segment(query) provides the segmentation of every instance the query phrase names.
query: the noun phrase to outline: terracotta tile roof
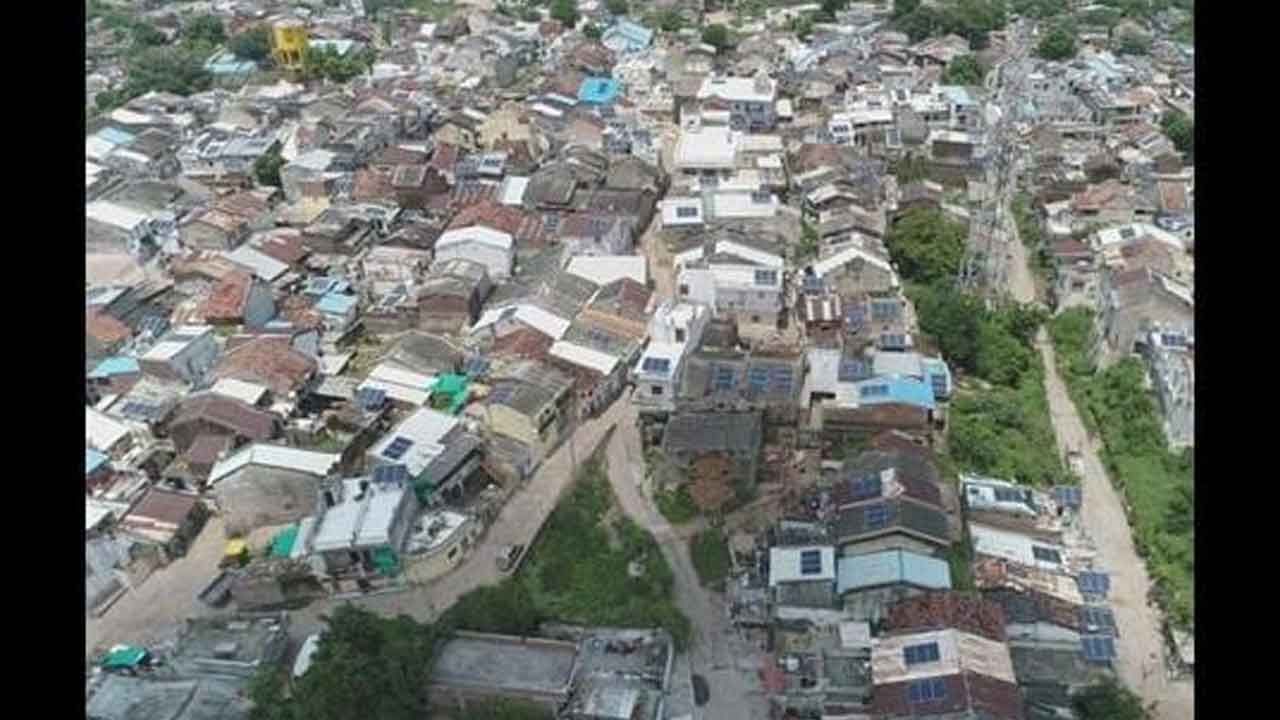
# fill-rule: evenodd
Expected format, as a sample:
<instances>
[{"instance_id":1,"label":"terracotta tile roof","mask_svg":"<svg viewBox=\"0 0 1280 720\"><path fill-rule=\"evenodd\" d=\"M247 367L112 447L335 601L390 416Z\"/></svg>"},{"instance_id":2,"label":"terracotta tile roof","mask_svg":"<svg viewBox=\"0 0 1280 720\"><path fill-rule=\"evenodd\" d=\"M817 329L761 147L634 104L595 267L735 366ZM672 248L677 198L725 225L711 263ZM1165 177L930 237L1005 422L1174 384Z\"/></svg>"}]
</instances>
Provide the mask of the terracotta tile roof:
<instances>
[{"instance_id":1,"label":"terracotta tile roof","mask_svg":"<svg viewBox=\"0 0 1280 720\"><path fill-rule=\"evenodd\" d=\"M282 230L273 232L253 241L252 246L259 251L281 262L291 265L299 263L311 252L304 242L300 232L288 230Z\"/></svg>"},{"instance_id":2,"label":"terracotta tile roof","mask_svg":"<svg viewBox=\"0 0 1280 720\"><path fill-rule=\"evenodd\" d=\"M1063 239L1055 242L1052 247L1053 254L1058 257L1092 257L1092 252L1088 246L1078 240L1070 239Z\"/></svg>"},{"instance_id":3,"label":"terracotta tile roof","mask_svg":"<svg viewBox=\"0 0 1280 720\"><path fill-rule=\"evenodd\" d=\"M517 358L535 360L545 360L549 350L554 341L551 337L528 327L521 327L495 340L489 351L490 356L497 357Z\"/></svg>"},{"instance_id":4,"label":"terracotta tile roof","mask_svg":"<svg viewBox=\"0 0 1280 720\"><path fill-rule=\"evenodd\" d=\"M929 717L959 713L966 709L969 703L963 672L938 678L945 683L945 691L941 699L923 703L914 703L909 700L910 681L876 684L873 689L871 707L871 715L876 718Z\"/></svg>"},{"instance_id":5,"label":"terracotta tile roof","mask_svg":"<svg viewBox=\"0 0 1280 720\"><path fill-rule=\"evenodd\" d=\"M129 525L133 521L147 521L181 527L200 500L195 496L151 487L122 520L122 524Z\"/></svg>"},{"instance_id":6,"label":"terracotta tile roof","mask_svg":"<svg viewBox=\"0 0 1280 720\"><path fill-rule=\"evenodd\" d=\"M654 292L646 286L630 278L622 278L602 286L590 304L592 309L613 314L623 318L632 319L644 317Z\"/></svg>"},{"instance_id":7,"label":"terracotta tile roof","mask_svg":"<svg viewBox=\"0 0 1280 720\"><path fill-rule=\"evenodd\" d=\"M1129 188L1114 178L1089 187L1085 190L1072 196L1071 201L1072 209L1078 211L1098 210L1123 204L1130 200Z\"/></svg>"},{"instance_id":8,"label":"terracotta tile roof","mask_svg":"<svg viewBox=\"0 0 1280 720\"><path fill-rule=\"evenodd\" d=\"M254 441L266 440L274 437L277 419L275 415L255 408L240 400L210 393L204 393L190 397L179 407L175 416L169 425L177 426L196 421L206 422ZM195 451L195 444L188 451L188 453Z\"/></svg>"},{"instance_id":9,"label":"terracotta tile roof","mask_svg":"<svg viewBox=\"0 0 1280 720\"><path fill-rule=\"evenodd\" d=\"M1005 617L1001 606L974 594L950 591L928 593L891 604L888 609L887 627L894 632L948 629L952 628L1001 642L1005 641Z\"/></svg>"},{"instance_id":10,"label":"terracotta tile roof","mask_svg":"<svg viewBox=\"0 0 1280 720\"><path fill-rule=\"evenodd\" d=\"M111 316L93 309L86 309L86 334L105 346L110 346L128 339L132 334L130 328L115 318Z\"/></svg>"},{"instance_id":11,"label":"terracotta tile roof","mask_svg":"<svg viewBox=\"0 0 1280 720\"><path fill-rule=\"evenodd\" d=\"M445 143L441 143L436 146L428 165L442 172L451 173L456 165L459 158L459 147Z\"/></svg>"},{"instance_id":12,"label":"terracotta tile roof","mask_svg":"<svg viewBox=\"0 0 1280 720\"><path fill-rule=\"evenodd\" d=\"M280 317L287 320L296 327L302 329L320 328L323 324L323 319L319 312L314 310L312 301L302 295L292 295L285 298L280 305L279 312Z\"/></svg>"},{"instance_id":13,"label":"terracotta tile roof","mask_svg":"<svg viewBox=\"0 0 1280 720\"><path fill-rule=\"evenodd\" d=\"M1160 200L1160 208L1166 212L1185 212L1187 208L1186 184L1178 182L1161 181L1157 184Z\"/></svg>"},{"instance_id":14,"label":"terracotta tile roof","mask_svg":"<svg viewBox=\"0 0 1280 720\"><path fill-rule=\"evenodd\" d=\"M223 277L217 284L210 295L202 305L201 312L207 322L234 322L243 319L244 310L253 284L253 278L249 273L242 271L235 271Z\"/></svg>"},{"instance_id":15,"label":"terracotta tile roof","mask_svg":"<svg viewBox=\"0 0 1280 720\"><path fill-rule=\"evenodd\" d=\"M231 447L232 437L226 435L204 434L197 437L183 454L184 459L190 464L197 465L212 465L216 463L223 452Z\"/></svg>"},{"instance_id":16,"label":"terracotta tile roof","mask_svg":"<svg viewBox=\"0 0 1280 720\"><path fill-rule=\"evenodd\" d=\"M552 233L548 232L540 215L528 212L518 208L501 205L487 198L459 210L450 223L447 229L457 229L478 225L508 233L514 238L518 246L543 245L551 241L554 237Z\"/></svg>"},{"instance_id":17,"label":"terracotta tile roof","mask_svg":"<svg viewBox=\"0 0 1280 720\"><path fill-rule=\"evenodd\" d=\"M285 397L301 387L316 370L317 364L313 358L293 348L288 337L262 336L253 339L229 351L215 368L213 374L216 379L233 378L266 386L278 396Z\"/></svg>"},{"instance_id":18,"label":"terracotta tile roof","mask_svg":"<svg viewBox=\"0 0 1280 720\"><path fill-rule=\"evenodd\" d=\"M1012 589L1003 588L984 592L985 597L1000 605L1009 623L1027 623L1046 622L1072 630L1080 631L1081 625L1080 606L1046 593L1030 590L1022 592Z\"/></svg>"},{"instance_id":19,"label":"terracotta tile roof","mask_svg":"<svg viewBox=\"0 0 1280 720\"><path fill-rule=\"evenodd\" d=\"M396 196L390 173L368 168L355 171L351 192L352 199L358 202L392 199Z\"/></svg>"}]
</instances>

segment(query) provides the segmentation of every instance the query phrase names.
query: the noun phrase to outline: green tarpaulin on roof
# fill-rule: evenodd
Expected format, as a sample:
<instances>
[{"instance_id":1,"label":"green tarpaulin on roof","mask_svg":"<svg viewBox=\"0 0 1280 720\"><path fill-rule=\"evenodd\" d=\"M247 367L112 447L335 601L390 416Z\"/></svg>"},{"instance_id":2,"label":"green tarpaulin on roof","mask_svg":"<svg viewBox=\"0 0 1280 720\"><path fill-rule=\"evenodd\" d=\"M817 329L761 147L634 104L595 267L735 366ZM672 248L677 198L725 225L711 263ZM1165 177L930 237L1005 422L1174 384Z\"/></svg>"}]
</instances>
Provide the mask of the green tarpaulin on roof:
<instances>
[{"instance_id":1,"label":"green tarpaulin on roof","mask_svg":"<svg viewBox=\"0 0 1280 720\"><path fill-rule=\"evenodd\" d=\"M136 667L146 656L147 652L143 648L125 645L115 646L102 661L103 669L122 669Z\"/></svg>"},{"instance_id":2,"label":"green tarpaulin on roof","mask_svg":"<svg viewBox=\"0 0 1280 720\"><path fill-rule=\"evenodd\" d=\"M440 376L431 388L433 396L434 396L432 406L442 410L446 407L451 414L457 414L465 404L468 396L468 387L471 381L466 375L456 374L446 374ZM439 405L434 400L439 397Z\"/></svg>"},{"instance_id":3,"label":"green tarpaulin on roof","mask_svg":"<svg viewBox=\"0 0 1280 720\"><path fill-rule=\"evenodd\" d=\"M388 547L384 546L375 550L373 554L373 561L375 566L382 575L389 577L393 577L398 574L400 568L398 559L395 553Z\"/></svg>"},{"instance_id":4,"label":"green tarpaulin on roof","mask_svg":"<svg viewBox=\"0 0 1280 720\"><path fill-rule=\"evenodd\" d=\"M282 558L289 558L296 541L299 529L296 524L288 527L276 534L272 541L271 552L271 557Z\"/></svg>"}]
</instances>

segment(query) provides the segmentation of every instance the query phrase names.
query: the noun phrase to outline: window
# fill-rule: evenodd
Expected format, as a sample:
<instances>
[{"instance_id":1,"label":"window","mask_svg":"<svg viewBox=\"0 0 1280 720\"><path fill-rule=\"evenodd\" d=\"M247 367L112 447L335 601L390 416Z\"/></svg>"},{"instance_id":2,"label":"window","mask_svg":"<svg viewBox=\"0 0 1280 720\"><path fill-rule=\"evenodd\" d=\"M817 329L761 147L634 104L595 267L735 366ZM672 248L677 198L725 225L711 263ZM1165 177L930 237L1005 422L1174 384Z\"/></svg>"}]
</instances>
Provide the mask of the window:
<instances>
[{"instance_id":1,"label":"window","mask_svg":"<svg viewBox=\"0 0 1280 720\"><path fill-rule=\"evenodd\" d=\"M695 218L699 216L699 208L686 206L684 207L676 207L676 217L684 219L687 218Z\"/></svg>"},{"instance_id":2,"label":"window","mask_svg":"<svg viewBox=\"0 0 1280 720\"><path fill-rule=\"evenodd\" d=\"M821 551L817 550L805 550L800 553L800 570L802 575L813 575L820 574L822 568L821 555Z\"/></svg>"},{"instance_id":3,"label":"window","mask_svg":"<svg viewBox=\"0 0 1280 720\"><path fill-rule=\"evenodd\" d=\"M758 315L752 315L751 318L751 322L756 323L760 323L761 321L760 316Z\"/></svg>"},{"instance_id":4,"label":"window","mask_svg":"<svg viewBox=\"0 0 1280 720\"><path fill-rule=\"evenodd\" d=\"M675 331L675 338L676 342L680 343L685 341L685 333L684 329L677 328Z\"/></svg>"},{"instance_id":5,"label":"window","mask_svg":"<svg viewBox=\"0 0 1280 720\"><path fill-rule=\"evenodd\" d=\"M659 385L651 385L651 394L654 396L663 396L663 387Z\"/></svg>"},{"instance_id":6,"label":"window","mask_svg":"<svg viewBox=\"0 0 1280 720\"><path fill-rule=\"evenodd\" d=\"M910 703L915 704L943 700L946 696L946 688L945 681L941 678L929 678L929 679L913 681L908 687L908 698Z\"/></svg>"},{"instance_id":7,"label":"window","mask_svg":"<svg viewBox=\"0 0 1280 720\"><path fill-rule=\"evenodd\" d=\"M682 284L678 287L682 296L686 296L689 295L689 286L686 284Z\"/></svg>"},{"instance_id":8,"label":"window","mask_svg":"<svg viewBox=\"0 0 1280 720\"><path fill-rule=\"evenodd\" d=\"M776 270L755 270L755 285L772 286L777 284L778 275Z\"/></svg>"},{"instance_id":9,"label":"window","mask_svg":"<svg viewBox=\"0 0 1280 720\"><path fill-rule=\"evenodd\" d=\"M1032 552L1036 560L1057 564L1061 564L1061 557L1058 551L1048 548L1032 545Z\"/></svg>"},{"instance_id":10,"label":"window","mask_svg":"<svg viewBox=\"0 0 1280 720\"><path fill-rule=\"evenodd\" d=\"M907 666L933 662L937 662L940 658L939 645L935 642L906 646L903 650L904 660Z\"/></svg>"}]
</instances>

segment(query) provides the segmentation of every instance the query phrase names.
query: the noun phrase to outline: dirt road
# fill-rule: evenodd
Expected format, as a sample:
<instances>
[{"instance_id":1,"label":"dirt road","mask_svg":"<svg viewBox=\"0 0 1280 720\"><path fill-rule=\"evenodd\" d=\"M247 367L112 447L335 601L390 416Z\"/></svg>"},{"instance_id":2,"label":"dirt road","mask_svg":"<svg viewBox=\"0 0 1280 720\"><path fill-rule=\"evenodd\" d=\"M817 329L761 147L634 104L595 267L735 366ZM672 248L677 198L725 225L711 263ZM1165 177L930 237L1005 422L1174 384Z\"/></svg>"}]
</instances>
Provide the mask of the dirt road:
<instances>
[{"instance_id":1,"label":"dirt road","mask_svg":"<svg viewBox=\"0 0 1280 720\"><path fill-rule=\"evenodd\" d=\"M195 594L213 579L225 549L226 539L220 517L212 517L206 524L185 556L154 572L139 586L126 592L101 618L88 618L86 622L86 657L93 655L95 647L107 647L122 643L152 646L169 639L187 618L207 615L213 611L197 601Z\"/></svg>"},{"instance_id":2,"label":"dirt road","mask_svg":"<svg viewBox=\"0 0 1280 720\"><path fill-rule=\"evenodd\" d=\"M427 585L400 592L364 597L356 601L362 606L385 615L407 614L422 621L433 619L468 592L482 586L498 583L504 576L498 572L496 562L500 548L512 544L530 546L539 529L557 503L573 477L574 463L584 461L612 425L621 421L624 413L623 403L618 402L600 416L582 423L577 429L572 441L566 440L539 468L525 486L517 490L504 506L482 540L455 570ZM345 601L323 600L292 614L291 635L300 639L321 628L320 616Z\"/></svg>"},{"instance_id":3,"label":"dirt road","mask_svg":"<svg viewBox=\"0 0 1280 720\"><path fill-rule=\"evenodd\" d=\"M1090 438L1057 370L1054 351L1046 330L1040 329L1036 341L1045 369L1046 394L1060 454L1065 455L1068 450L1079 449L1083 457L1082 487L1083 491L1082 524L1097 547L1100 566L1111 575L1110 601L1119 629L1115 667L1121 680L1147 703L1155 703L1155 717L1159 720L1190 720L1193 716L1193 683L1189 680L1170 681L1164 669L1165 645L1161 628L1162 613L1147 601L1151 583L1143 561L1136 550L1120 492L1113 486L1099 457L1100 446ZM1009 291L1020 302L1035 301L1035 289L1024 246L1016 240L1010 244ZM1010 228L1011 236L1016 238L1016 228Z\"/></svg>"},{"instance_id":4,"label":"dirt road","mask_svg":"<svg viewBox=\"0 0 1280 720\"><path fill-rule=\"evenodd\" d=\"M688 532L673 528L642 493L645 471L635 409L627 396L613 406L621 409L618 425L608 448L609 474L612 485L624 512L654 535L675 576L676 603L692 622L694 635L688 658L693 672L706 678L710 691L710 701L706 706L695 710L695 717L710 720L762 720L768 716L768 706L758 682L756 673L761 659L759 649L747 647L730 624L723 599L702 588L688 552Z\"/></svg>"}]
</instances>

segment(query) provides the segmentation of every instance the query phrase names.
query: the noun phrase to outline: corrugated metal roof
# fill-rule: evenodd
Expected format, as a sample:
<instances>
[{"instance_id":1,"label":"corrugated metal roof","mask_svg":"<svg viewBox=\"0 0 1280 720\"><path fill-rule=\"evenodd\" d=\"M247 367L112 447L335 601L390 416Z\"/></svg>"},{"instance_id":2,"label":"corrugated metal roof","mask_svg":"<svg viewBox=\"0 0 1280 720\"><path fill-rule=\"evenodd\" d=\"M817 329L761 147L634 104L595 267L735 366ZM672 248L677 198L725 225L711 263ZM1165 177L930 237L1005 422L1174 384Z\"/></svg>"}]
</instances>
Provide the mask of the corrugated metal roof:
<instances>
[{"instance_id":1,"label":"corrugated metal roof","mask_svg":"<svg viewBox=\"0 0 1280 720\"><path fill-rule=\"evenodd\" d=\"M243 449L214 466L209 478L210 484L218 482L233 473L251 464L299 471L322 477L327 475L340 460L340 454L325 453L262 443L256 443Z\"/></svg>"},{"instance_id":2,"label":"corrugated metal roof","mask_svg":"<svg viewBox=\"0 0 1280 720\"><path fill-rule=\"evenodd\" d=\"M358 298L353 295L348 295L336 293L330 293L322 297L315 306L316 310L326 314L344 316L358 303Z\"/></svg>"},{"instance_id":3,"label":"corrugated metal roof","mask_svg":"<svg viewBox=\"0 0 1280 720\"><path fill-rule=\"evenodd\" d=\"M121 356L116 356L104 360L96 366L90 374L89 378L105 378L117 375L140 372L140 367L136 358Z\"/></svg>"},{"instance_id":4,"label":"corrugated metal roof","mask_svg":"<svg viewBox=\"0 0 1280 720\"><path fill-rule=\"evenodd\" d=\"M837 562L837 592L841 594L852 591L886 585L902 583L933 589L951 589L950 569L945 561L902 550L890 550L883 552L839 558Z\"/></svg>"},{"instance_id":5,"label":"corrugated metal roof","mask_svg":"<svg viewBox=\"0 0 1280 720\"><path fill-rule=\"evenodd\" d=\"M128 426L92 408L86 407L85 412L86 444L91 447L106 451L110 451L115 445L129 435L130 431Z\"/></svg>"},{"instance_id":6,"label":"corrugated metal roof","mask_svg":"<svg viewBox=\"0 0 1280 720\"><path fill-rule=\"evenodd\" d=\"M617 366L619 361L617 357L567 341L556 341L549 350L549 354L578 366L584 367L604 375L610 374Z\"/></svg>"}]
</instances>

